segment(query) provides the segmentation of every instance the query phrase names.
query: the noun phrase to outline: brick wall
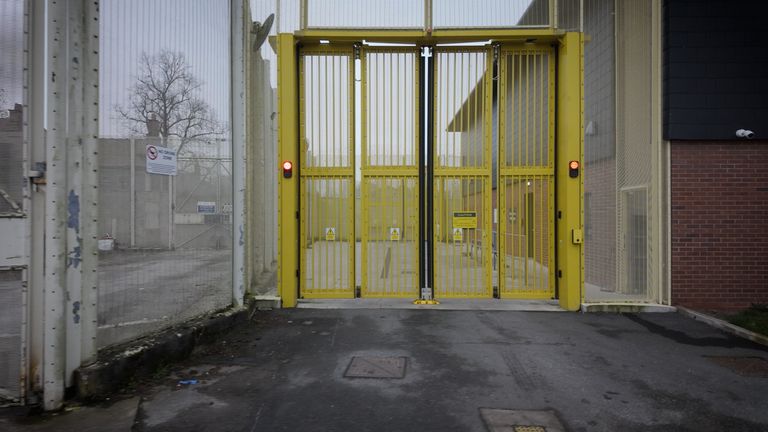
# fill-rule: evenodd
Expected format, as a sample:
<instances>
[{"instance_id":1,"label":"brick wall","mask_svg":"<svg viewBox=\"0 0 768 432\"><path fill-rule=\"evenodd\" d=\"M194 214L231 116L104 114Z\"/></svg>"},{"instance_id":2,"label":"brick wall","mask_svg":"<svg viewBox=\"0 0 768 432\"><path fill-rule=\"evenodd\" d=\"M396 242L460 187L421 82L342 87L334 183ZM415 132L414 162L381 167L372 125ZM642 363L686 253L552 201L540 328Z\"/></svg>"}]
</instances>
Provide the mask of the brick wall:
<instances>
[{"instance_id":1,"label":"brick wall","mask_svg":"<svg viewBox=\"0 0 768 432\"><path fill-rule=\"evenodd\" d=\"M731 310L748 307L752 303L768 303L768 169L768 141L756 142L699 142L675 141L671 147L671 176L672 294L673 304L702 309Z\"/></svg>"}]
</instances>

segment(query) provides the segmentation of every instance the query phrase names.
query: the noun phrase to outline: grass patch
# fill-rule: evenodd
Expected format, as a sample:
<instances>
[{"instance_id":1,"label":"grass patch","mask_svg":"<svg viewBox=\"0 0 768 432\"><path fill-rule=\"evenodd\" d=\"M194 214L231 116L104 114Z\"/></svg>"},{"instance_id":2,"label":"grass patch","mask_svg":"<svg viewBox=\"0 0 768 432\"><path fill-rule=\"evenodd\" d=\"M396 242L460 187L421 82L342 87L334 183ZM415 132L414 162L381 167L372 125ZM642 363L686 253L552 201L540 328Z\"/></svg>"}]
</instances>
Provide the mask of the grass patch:
<instances>
[{"instance_id":1,"label":"grass patch","mask_svg":"<svg viewBox=\"0 0 768 432\"><path fill-rule=\"evenodd\" d=\"M729 317L726 319L731 323L744 328L763 335L768 336L768 305L764 304L753 304L750 308Z\"/></svg>"}]
</instances>

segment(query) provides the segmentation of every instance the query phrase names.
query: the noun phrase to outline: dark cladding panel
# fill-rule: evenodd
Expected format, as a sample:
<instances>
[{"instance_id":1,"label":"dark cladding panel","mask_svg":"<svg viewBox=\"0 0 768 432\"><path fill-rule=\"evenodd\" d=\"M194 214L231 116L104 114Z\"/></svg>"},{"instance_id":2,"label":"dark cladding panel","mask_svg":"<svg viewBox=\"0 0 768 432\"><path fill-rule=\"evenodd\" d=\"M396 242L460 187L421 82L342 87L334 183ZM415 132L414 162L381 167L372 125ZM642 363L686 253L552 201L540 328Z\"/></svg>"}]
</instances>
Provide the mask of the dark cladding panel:
<instances>
[{"instance_id":1,"label":"dark cladding panel","mask_svg":"<svg viewBox=\"0 0 768 432\"><path fill-rule=\"evenodd\" d=\"M764 21L768 13L768 2L761 0L664 0L664 138L670 140L699 140L736 139L735 130L742 128L754 130L758 139L768 137L768 51L764 36Z\"/></svg>"}]
</instances>

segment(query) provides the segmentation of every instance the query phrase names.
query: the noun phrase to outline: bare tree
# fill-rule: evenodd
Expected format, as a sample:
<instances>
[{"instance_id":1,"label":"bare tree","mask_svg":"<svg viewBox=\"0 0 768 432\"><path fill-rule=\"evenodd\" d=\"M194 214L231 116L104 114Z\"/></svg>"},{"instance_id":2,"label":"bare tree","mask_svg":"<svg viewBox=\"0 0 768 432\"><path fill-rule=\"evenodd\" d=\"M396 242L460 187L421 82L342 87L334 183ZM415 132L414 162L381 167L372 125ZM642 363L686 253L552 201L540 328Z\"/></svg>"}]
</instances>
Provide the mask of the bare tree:
<instances>
[{"instance_id":1,"label":"bare tree","mask_svg":"<svg viewBox=\"0 0 768 432\"><path fill-rule=\"evenodd\" d=\"M141 53L141 67L139 75L130 89L130 97L127 105L117 106L116 110L125 121L132 133L147 134L150 121L157 120L161 137L180 137L181 144L177 150L179 154L187 142L198 139L212 138L223 133L223 129L210 105L199 96L202 84L192 73L183 53L163 50L156 54Z\"/></svg>"}]
</instances>

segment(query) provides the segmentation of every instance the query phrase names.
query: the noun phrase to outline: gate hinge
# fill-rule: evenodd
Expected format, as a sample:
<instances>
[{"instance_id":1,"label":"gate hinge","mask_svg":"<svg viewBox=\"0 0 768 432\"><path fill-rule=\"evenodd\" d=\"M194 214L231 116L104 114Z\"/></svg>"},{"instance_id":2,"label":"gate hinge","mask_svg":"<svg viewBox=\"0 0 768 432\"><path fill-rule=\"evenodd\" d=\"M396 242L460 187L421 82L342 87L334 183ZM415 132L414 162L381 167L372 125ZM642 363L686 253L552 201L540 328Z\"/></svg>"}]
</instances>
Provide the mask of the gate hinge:
<instances>
[{"instance_id":1,"label":"gate hinge","mask_svg":"<svg viewBox=\"0 0 768 432\"><path fill-rule=\"evenodd\" d=\"M360 54L361 46L359 43L355 43L353 46L353 56L356 60L361 58Z\"/></svg>"},{"instance_id":2,"label":"gate hinge","mask_svg":"<svg viewBox=\"0 0 768 432\"><path fill-rule=\"evenodd\" d=\"M498 61L500 54L500 44L498 43L496 43L492 45L493 47L493 58L495 62Z\"/></svg>"}]
</instances>

